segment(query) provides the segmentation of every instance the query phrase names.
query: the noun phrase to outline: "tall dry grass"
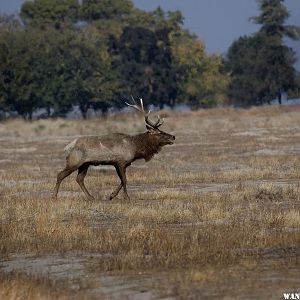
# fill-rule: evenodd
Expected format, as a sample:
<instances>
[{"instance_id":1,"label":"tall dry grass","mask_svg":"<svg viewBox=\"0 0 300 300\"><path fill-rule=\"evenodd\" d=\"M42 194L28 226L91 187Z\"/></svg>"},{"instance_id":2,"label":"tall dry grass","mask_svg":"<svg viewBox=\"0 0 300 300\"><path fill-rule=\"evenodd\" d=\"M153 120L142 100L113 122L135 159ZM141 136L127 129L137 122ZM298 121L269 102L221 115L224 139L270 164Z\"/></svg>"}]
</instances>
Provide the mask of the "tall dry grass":
<instances>
[{"instance_id":1,"label":"tall dry grass","mask_svg":"<svg viewBox=\"0 0 300 300\"><path fill-rule=\"evenodd\" d=\"M171 274L185 273L181 283L174 274L178 295L188 295L188 282L195 285L216 284L219 280L224 268L240 266L254 268L267 252L281 260L299 267L300 227L300 186L299 151L300 147L299 128L300 110L289 111L285 108L258 108L247 110L221 109L182 113L162 112L166 119L165 130L176 134L176 144L166 148L149 163L138 162L128 169L128 186L132 202L124 202L121 195L113 202L105 201L106 197L118 183L115 171L108 167L90 170L85 183L97 200L88 203L72 175L63 182L57 201L50 199L57 172L64 167L63 147L75 137L82 134L103 134L111 132L125 132L133 134L144 130L143 119L138 115L121 115L100 119L84 120L42 120L31 122L11 120L0 124L0 253L3 258L17 253L38 255L75 252L104 254L93 259L92 272L167 272ZM27 289L27 278L14 281L5 281L5 294L14 299L12 286L19 286L22 290ZM34 288L38 283L33 280L32 295L41 295ZM172 290L170 296L177 292Z\"/></svg>"},{"instance_id":2,"label":"tall dry grass","mask_svg":"<svg viewBox=\"0 0 300 300\"><path fill-rule=\"evenodd\" d=\"M0 283L1 281L0 290L0 298L4 300L14 300L18 299L27 300L52 300L50 299L65 300L70 299L71 295L66 289L62 290L60 289L54 284L47 280L39 278L33 278L23 274L13 273L8 275L0 273ZM74 300L79 298L72 296Z\"/></svg>"}]
</instances>

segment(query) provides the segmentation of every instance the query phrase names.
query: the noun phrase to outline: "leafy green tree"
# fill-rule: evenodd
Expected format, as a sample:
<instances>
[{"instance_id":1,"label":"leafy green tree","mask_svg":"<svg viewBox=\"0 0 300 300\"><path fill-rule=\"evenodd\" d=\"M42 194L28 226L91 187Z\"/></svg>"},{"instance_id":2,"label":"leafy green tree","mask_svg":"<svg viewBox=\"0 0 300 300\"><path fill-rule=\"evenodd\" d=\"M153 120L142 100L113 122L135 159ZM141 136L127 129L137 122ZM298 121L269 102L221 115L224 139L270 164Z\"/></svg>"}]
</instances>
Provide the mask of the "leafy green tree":
<instances>
[{"instance_id":1,"label":"leafy green tree","mask_svg":"<svg viewBox=\"0 0 300 300\"><path fill-rule=\"evenodd\" d=\"M202 107L211 107L223 102L228 82L228 76L222 73L221 70L223 63L221 57L214 55L207 55L205 51L205 44L197 38L186 33L182 33L173 38L172 49L174 61L180 71L179 81L179 101L190 104L195 109Z\"/></svg>"},{"instance_id":2,"label":"leafy green tree","mask_svg":"<svg viewBox=\"0 0 300 300\"><path fill-rule=\"evenodd\" d=\"M172 106L175 104L177 88L176 75L172 61L172 55L168 36L169 32L167 28L162 28L158 30L152 31L142 27L126 27L120 39L111 39L111 52L114 58L113 63L114 67L119 73L123 81L123 86L125 87L124 94L128 95L132 94L145 99L151 99L151 102L161 107L165 104Z\"/></svg>"},{"instance_id":3,"label":"leafy green tree","mask_svg":"<svg viewBox=\"0 0 300 300\"><path fill-rule=\"evenodd\" d=\"M257 54L261 47L261 44L257 36L249 37L243 36L232 44L227 53L226 62L227 69L231 72L231 81L228 90L228 96L231 102L237 105L249 106L253 104L258 105L263 103L260 94L264 94L262 89L264 85L264 75L257 68L258 64L254 63L257 58ZM265 64L263 64L264 68Z\"/></svg>"},{"instance_id":4,"label":"leafy green tree","mask_svg":"<svg viewBox=\"0 0 300 300\"><path fill-rule=\"evenodd\" d=\"M165 27L169 28L173 32L179 30L183 30L179 27L182 26L184 19L181 12L177 10L175 11L170 11L166 12L160 7L159 7L152 11L145 11L137 9L133 10L128 19L129 25L133 27L136 26L154 30Z\"/></svg>"},{"instance_id":5,"label":"leafy green tree","mask_svg":"<svg viewBox=\"0 0 300 300\"><path fill-rule=\"evenodd\" d=\"M0 31L17 31L21 29L22 27L22 25L18 16L14 15L12 15L0 14Z\"/></svg>"},{"instance_id":6,"label":"leafy green tree","mask_svg":"<svg viewBox=\"0 0 300 300\"><path fill-rule=\"evenodd\" d=\"M97 33L89 30L91 28L87 28L80 34L74 33L72 37L63 48L65 52L64 55L64 76L68 78L69 96L73 101L73 105L78 105L83 117L86 118L88 109L90 108L99 109L105 112L110 105L113 98L118 91L118 80L116 75L111 69L111 60L106 49L106 46L101 43L101 39L97 39Z\"/></svg>"},{"instance_id":7,"label":"leafy green tree","mask_svg":"<svg viewBox=\"0 0 300 300\"><path fill-rule=\"evenodd\" d=\"M48 26L53 26L60 29L63 24L72 24L78 20L79 16L79 2L76 0L40 0L28 1L28 0L23 3L20 13L20 16L25 24L34 27L40 27L44 28Z\"/></svg>"},{"instance_id":8,"label":"leafy green tree","mask_svg":"<svg viewBox=\"0 0 300 300\"><path fill-rule=\"evenodd\" d=\"M54 109L54 115L63 115L73 107L77 105L81 112L83 117L86 118L88 109L92 108L106 111L111 103L112 99L118 91L118 81L115 75L111 70L111 61L105 46L98 37L98 33L91 27L87 27L83 30L79 31L69 30L59 33L60 32L50 30L51 34L48 34L48 54L43 66L45 77L45 87L44 94L49 101L43 105Z\"/></svg>"},{"instance_id":9,"label":"leafy green tree","mask_svg":"<svg viewBox=\"0 0 300 300\"><path fill-rule=\"evenodd\" d=\"M288 47L284 44L283 38L287 37L298 40L300 31L298 27L284 24L289 14L282 0L259 0L261 15L250 19L261 25L260 31L252 37L243 37L234 42L228 51L226 59L227 70L231 73L231 83L228 90L228 96L232 99L233 103L240 105L246 105L269 103L273 99L277 98L281 103L281 92L296 88L296 71L294 67L295 57L293 50Z\"/></svg>"},{"instance_id":10,"label":"leafy green tree","mask_svg":"<svg viewBox=\"0 0 300 300\"><path fill-rule=\"evenodd\" d=\"M131 0L116 0L112 1L108 0L83 0L81 8L81 17L83 20L92 21L107 19L123 19L129 16L133 9L133 4Z\"/></svg>"},{"instance_id":11,"label":"leafy green tree","mask_svg":"<svg viewBox=\"0 0 300 300\"><path fill-rule=\"evenodd\" d=\"M29 33L25 31L13 32L7 31L5 35L5 41L2 35L0 40L1 72L1 94L0 98L5 99L5 108L8 110L14 110L16 111L25 118L31 119L34 111L39 108L40 98L40 94L36 91L39 85L40 79L37 69L42 52L39 44L35 43L38 35L36 32Z\"/></svg>"},{"instance_id":12,"label":"leafy green tree","mask_svg":"<svg viewBox=\"0 0 300 300\"><path fill-rule=\"evenodd\" d=\"M112 35L118 37L122 34L123 28L129 24L128 20L135 9L133 4L131 0L116 0L112 1L108 0L83 0L80 9L80 16L82 20L97 27L97 29L101 35L102 39L106 40Z\"/></svg>"},{"instance_id":13,"label":"leafy green tree","mask_svg":"<svg viewBox=\"0 0 300 300\"><path fill-rule=\"evenodd\" d=\"M16 20L8 17L0 17L0 110L7 111L14 110L26 118L32 118L33 113L40 108L46 109L48 115L63 116L75 106L78 106L85 119L89 108L105 112L112 105L119 107L118 99L126 97L131 94L144 98L161 107L165 105L174 106L177 101L185 101L196 107L213 105L221 99L226 78L221 72L222 62L219 56L206 56L204 45L186 30L182 29L183 17L179 11L165 12L160 7L151 12L145 12L134 7L132 0L118 0L114 1L104 0L33 0L23 3L20 15L23 22L16 26Z\"/></svg>"},{"instance_id":14,"label":"leafy green tree","mask_svg":"<svg viewBox=\"0 0 300 300\"><path fill-rule=\"evenodd\" d=\"M78 106L84 118L89 108L100 109L105 111L111 103L110 102L118 91L118 81L115 73L111 71L111 62L106 48L97 37L97 32L88 27L81 31L65 30L61 32L51 28L40 30L29 29L16 32L6 31L0 31L0 56L1 60L0 101L1 109L9 111L14 110L24 117L31 119L34 111L40 108L45 108L50 116L53 110L55 115L64 116L73 106Z\"/></svg>"},{"instance_id":15,"label":"leafy green tree","mask_svg":"<svg viewBox=\"0 0 300 300\"><path fill-rule=\"evenodd\" d=\"M284 0L257 0L261 12L259 16L250 18L250 20L257 24L261 25L259 32L261 35L272 38L274 44L275 43L282 44L282 40L284 37L288 37L294 40L298 40L300 36L300 28L296 26L284 24L290 15L285 5L284 4Z\"/></svg>"},{"instance_id":16,"label":"leafy green tree","mask_svg":"<svg viewBox=\"0 0 300 300\"><path fill-rule=\"evenodd\" d=\"M9 60L8 56L10 52L11 47L12 39L10 36L10 33L4 25L5 25L5 20L1 18L0 37L0 110L1 112L5 112L9 110L9 104L8 97L9 93L8 86L11 80L11 71L9 67Z\"/></svg>"},{"instance_id":17,"label":"leafy green tree","mask_svg":"<svg viewBox=\"0 0 300 300\"><path fill-rule=\"evenodd\" d=\"M12 68L13 47L15 40L16 33L22 28L22 26L19 20L16 16L12 15L0 15L0 112L8 112L13 108L10 101L12 94L10 84L12 82L13 74Z\"/></svg>"}]
</instances>

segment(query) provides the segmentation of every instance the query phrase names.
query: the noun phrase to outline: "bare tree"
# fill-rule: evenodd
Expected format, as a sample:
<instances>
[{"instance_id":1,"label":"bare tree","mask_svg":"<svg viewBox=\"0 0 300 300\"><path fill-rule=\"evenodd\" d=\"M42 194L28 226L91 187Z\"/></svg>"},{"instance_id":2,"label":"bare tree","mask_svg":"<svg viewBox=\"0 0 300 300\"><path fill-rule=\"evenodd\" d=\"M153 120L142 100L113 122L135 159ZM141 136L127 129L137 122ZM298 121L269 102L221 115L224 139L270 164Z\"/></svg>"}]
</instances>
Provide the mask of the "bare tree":
<instances>
[{"instance_id":1,"label":"bare tree","mask_svg":"<svg viewBox=\"0 0 300 300\"><path fill-rule=\"evenodd\" d=\"M110 200L117 196L122 187L124 191L126 199L129 200L126 187L126 169L133 162L138 159L144 159L148 161L166 145L171 145L176 137L159 129L163 122L158 115L157 122L152 122L149 118L150 111L145 113L142 99L140 99L140 106L133 100L133 104L125 104L136 109L144 115L147 131L143 133L132 136L125 134L117 133L101 136L86 136L76 139L65 147L66 161L66 167L62 171L58 173L56 185L54 191L54 197L56 200L61 181L75 171L78 170L78 174L76 180L79 185L90 201L94 197L89 193L84 184L84 179L90 165L96 166L101 165L113 165L121 181L120 185L114 190L110 196Z\"/></svg>"}]
</instances>

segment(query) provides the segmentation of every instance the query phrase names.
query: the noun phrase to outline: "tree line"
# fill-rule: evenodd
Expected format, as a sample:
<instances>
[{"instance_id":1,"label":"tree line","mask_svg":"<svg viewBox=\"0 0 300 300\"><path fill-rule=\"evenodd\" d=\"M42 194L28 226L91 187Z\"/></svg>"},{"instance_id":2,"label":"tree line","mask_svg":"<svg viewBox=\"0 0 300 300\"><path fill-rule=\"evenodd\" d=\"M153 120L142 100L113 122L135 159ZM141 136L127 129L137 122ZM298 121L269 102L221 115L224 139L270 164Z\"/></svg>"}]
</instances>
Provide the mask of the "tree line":
<instances>
[{"instance_id":1,"label":"tree line","mask_svg":"<svg viewBox=\"0 0 300 300\"><path fill-rule=\"evenodd\" d=\"M288 91L291 96L299 97L300 77L294 66L296 59L295 52L284 43L284 38L289 38L293 40L299 40L300 34L300 27L285 24L290 14L284 4L284 0L259 0L260 15L249 20L260 25L260 30L252 36L244 36L233 42L228 51L225 62L226 67L231 74L231 80L228 89L228 97L235 103L239 103L245 106L252 105L260 105L265 103L269 103L273 99L278 98L279 103L281 103L281 94Z\"/></svg>"},{"instance_id":2,"label":"tree line","mask_svg":"<svg viewBox=\"0 0 300 300\"><path fill-rule=\"evenodd\" d=\"M85 118L89 109L106 113L109 108L121 108L123 101L133 95L144 99L161 108L165 106L173 107L177 104L184 103L194 108L231 104L244 106L267 103L283 91L299 92L299 75L294 68L295 53L282 42L285 36L295 39L299 38L299 31L297 27L283 25L289 15L282 0L259 0L261 15L252 19L261 25L260 31L253 36L241 38L234 42L225 56L205 53L205 43L183 27L183 17L180 11L165 12L161 8L148 12L136 8L131 0L36 0L24 2L18 16L0 15L0 115L4 117L13 112L31 120L34 112L43 109L46 116L64 116L76 106Z\"/></svg>"}]
</instances>

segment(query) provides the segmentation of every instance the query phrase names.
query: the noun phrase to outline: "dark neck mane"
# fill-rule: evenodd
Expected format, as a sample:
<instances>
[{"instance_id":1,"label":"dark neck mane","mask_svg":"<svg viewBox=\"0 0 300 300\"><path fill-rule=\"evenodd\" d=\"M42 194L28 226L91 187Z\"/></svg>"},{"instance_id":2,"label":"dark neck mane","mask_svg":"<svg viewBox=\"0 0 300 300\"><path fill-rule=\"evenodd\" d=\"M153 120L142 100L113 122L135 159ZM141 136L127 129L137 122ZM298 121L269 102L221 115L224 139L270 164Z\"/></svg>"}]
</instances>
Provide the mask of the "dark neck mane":
<instances>
[{"instance_id":1,"label":"dark neck mane","mask_svg":"<svg viewBox=\"0 0 300 300\"><path fill-rule=\"evenodd\" d=\"M132 137L136 149L135 158L136 159L145 159L145 161L148 161L156 154L161 150L161 146L159 144L159 140L157 139L152 135L146 132Z\"/></svg>"}]
</instances>

